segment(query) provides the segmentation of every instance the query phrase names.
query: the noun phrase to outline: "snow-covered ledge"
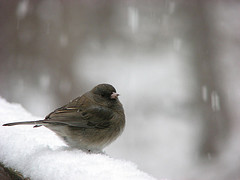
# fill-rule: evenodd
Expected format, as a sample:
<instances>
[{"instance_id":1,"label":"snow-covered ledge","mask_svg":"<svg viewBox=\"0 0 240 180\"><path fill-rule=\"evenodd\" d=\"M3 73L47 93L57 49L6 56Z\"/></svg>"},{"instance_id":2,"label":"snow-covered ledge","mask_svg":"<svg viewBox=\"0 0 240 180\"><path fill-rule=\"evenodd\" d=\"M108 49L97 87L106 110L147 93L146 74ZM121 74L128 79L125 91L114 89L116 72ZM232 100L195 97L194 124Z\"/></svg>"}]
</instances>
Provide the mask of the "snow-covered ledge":
<instances>
[{"instance_id":1,"label":"snow-covered ledge","mask_svg":"<svg viewBox=\"0 0 240 180\"><path fill-rule=\"evenodd\" d=\"M114 180L116 179L123 180L127 179L132 180L153 180L154 178L147 174L137 169L137 166L131 162L112 158L106 155L98 154L87 154L79 150L74 150L69 148L51 131L44 127L38 128L34 128L31 126L23 126L3 127L2 124L9 122L19 121L36 120L41 118L33 116L24 109L21 105L8 103L8 102L0 97L0 162L3 163L5 167L10 167L20 172L23 176L28 177L32 180L64 180L69 179L73 180L82 179L86 180L93 179L104 180L109 179Z\"/></svg>"}]
</instances>

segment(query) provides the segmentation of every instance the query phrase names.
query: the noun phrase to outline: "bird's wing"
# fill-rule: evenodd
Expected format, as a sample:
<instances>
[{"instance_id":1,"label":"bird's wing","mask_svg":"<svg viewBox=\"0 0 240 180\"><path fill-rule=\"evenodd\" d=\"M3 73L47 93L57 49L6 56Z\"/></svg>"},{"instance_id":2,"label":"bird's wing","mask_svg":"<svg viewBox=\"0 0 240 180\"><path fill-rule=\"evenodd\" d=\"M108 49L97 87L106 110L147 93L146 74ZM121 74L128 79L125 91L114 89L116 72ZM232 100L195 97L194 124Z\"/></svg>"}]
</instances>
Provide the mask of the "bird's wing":
<instances>
[{"instance_id":1,"label":"bird's wing","mask_svg":"<svg viewBox=\"0 0 240 180\"><path fill-rule=\"evenodd\" d=\"M57 109L51 113L45 118L44 123L53 124L67 125L75 127L86 128L94 128L103 129L109 127L110 123L110 119L111 120L113 116L113 112L108 108L96 104L92 104L88 99L82 97L82 98L74 100L68 104L62 107Z\"/></svg>"}]
</instances>

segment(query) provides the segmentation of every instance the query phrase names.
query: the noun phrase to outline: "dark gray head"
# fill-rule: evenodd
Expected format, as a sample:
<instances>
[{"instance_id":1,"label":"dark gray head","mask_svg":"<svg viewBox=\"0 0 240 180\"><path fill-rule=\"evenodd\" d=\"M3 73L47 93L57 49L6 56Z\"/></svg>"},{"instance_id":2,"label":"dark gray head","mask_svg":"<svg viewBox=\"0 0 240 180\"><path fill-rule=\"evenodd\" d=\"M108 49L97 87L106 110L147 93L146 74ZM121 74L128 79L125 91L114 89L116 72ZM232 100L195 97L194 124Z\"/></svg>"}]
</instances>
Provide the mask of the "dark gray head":
<instances>
[{"instance_id":1,"label":"dark gray head","mask_svg":"<svg viewBox=\"0 0 240 180\"><path fill-rule=\"evenodd\" d=\"M96 86L90 91L95 95L97 95L97 97L102 99L109 100L115 100L119 98L116 98L120 95L116 93L116 90L112 85L108 84L100 84Z\"/></svg>"}]
</instances>

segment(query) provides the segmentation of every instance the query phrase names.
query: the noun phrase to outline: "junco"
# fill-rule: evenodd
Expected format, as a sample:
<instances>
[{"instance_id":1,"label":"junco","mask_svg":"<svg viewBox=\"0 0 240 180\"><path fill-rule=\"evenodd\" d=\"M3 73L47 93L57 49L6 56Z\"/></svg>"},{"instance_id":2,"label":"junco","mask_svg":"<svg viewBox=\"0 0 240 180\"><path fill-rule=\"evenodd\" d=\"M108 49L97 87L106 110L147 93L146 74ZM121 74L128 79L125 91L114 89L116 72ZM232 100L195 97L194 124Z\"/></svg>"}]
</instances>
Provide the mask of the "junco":
<instances>
[{"instance_id":1,"label":"junco","mask_svg":"<svg viewBox=\"0 0 240 180\"><path fill-rule=\"evenodd\" d=\"M43 125L53 131L71 147L80 149L87 152L102 152L102 149L115 140L122 132L124 128L125 124L125 116L122 104L120 102L118 99L119 94L117 94L115 89L112 85L108 84L99 84L90 91L87 92L81 96L71 101L67 104L57 109L46 116L44 120L30 121L7 123L2 126L27 125L34 125L34 127L39 127Z\"/></svg>"}]
</instances>

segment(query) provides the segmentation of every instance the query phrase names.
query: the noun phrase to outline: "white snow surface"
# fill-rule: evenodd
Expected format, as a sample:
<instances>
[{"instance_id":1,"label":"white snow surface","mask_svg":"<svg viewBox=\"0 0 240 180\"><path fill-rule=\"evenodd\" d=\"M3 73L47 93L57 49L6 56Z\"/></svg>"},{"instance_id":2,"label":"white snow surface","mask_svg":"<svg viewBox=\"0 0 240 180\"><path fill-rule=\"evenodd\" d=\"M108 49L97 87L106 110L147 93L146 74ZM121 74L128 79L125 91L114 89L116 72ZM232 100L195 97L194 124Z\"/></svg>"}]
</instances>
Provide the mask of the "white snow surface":
<instances>
[{"instance_id":1,"label":"white snow surface","mask_svg":"<svg viewBox=\"0 0 240 180\"><path fill-rule=\"evenodd\" d=\"M88 154L76 149L72 149L67 146L51 131L44 127L34 128L30 125L24 125L8 127L2 126L2 124L11 122L22 121L28 121L42 119L38 117L34 117L24 109L21 105L9 103L7 101L0 97L0 160L5 166L13 168L20 172L25 176L31 178L31 180L64 180L69 179L73 180L77 179L92 180L90 179L107 180L123 180L127 179L134 180L153 180L156 179L146 173L139 170L135 164L131 162L112 158L108 155L100 154Z\"/></svg>"}]
</instances>

